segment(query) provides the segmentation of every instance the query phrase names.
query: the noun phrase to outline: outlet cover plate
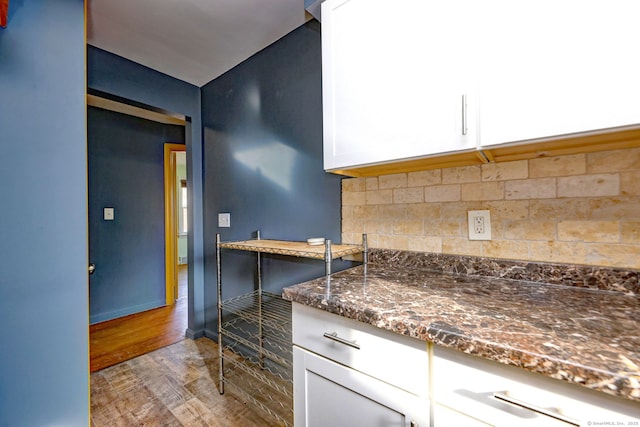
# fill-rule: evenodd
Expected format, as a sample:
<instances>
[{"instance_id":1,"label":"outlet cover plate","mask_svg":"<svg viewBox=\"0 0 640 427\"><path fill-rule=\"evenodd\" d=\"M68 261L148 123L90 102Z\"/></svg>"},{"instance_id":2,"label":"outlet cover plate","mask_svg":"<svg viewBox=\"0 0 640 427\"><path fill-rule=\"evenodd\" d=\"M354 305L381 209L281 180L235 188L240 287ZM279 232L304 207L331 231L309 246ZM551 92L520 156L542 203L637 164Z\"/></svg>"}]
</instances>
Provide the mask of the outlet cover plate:
<instances>
[{"instance_id":1,"label":"outlet cover plate","mask_svg":"<svg viewBox=\"0 0 640 427\"><path fill-rule=\"evenodd\" d=\"M105 207L103 210L103 219L109 221L110 221L114 220L115 212L115 211L113 207Z\"/></svg>"},{"instance_id":2,"label":"outlet cover plate","mask_svg":"<svg viewBox=\"0 0 640 427\"><path fill-rule=\"evenodd\" d=\"M229 228L230 226L230 213L218 213L218 227L223 228Z\"/></svg>"},{"instance_id":3,"label":"outlet cover plate","mask_svg":"<svg viewBox=\"0 0 640 427\"><path fill-rule=\"evenodd\" d=\"M468 212L469 240L491 240L491 231L490 210L472 210Z\"/></svg>"}]
</instances>

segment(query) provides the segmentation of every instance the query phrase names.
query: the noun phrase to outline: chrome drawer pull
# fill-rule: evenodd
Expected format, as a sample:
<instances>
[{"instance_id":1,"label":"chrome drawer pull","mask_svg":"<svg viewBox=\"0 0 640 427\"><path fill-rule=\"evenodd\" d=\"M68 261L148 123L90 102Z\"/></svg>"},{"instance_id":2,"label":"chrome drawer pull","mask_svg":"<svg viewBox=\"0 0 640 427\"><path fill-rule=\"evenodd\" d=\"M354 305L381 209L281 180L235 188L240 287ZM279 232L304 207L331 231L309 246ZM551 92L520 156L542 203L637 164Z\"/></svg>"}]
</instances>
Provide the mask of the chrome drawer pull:
<instances>
[{"instance_id":1,"label":"chrome drawer pull","mask_svg":"<svg viewBox=\"0 0 640 427\"><path fill-rule=\"evenodd\" d=\"M360 349L360 347L356 342L345 339L338 336L337 332L330 333L326 332L323 335L324 337L340 343L354 348L356 349Z\"/></svg>"},{"instance_id":2,"label":"chrome drawer pull","mask_svg":"<svg viewBox=\"0 0 640 427\"><path fill-rule=\"evenodd\" d=\"M530 404L515 398L508 396L503 393L494 393L493 396L496 399L522 408L556 419L564 422L574 426L580 427L580 422L572 418L566 416L557 412L536 406Z\"/></svg>"}]
</instances>

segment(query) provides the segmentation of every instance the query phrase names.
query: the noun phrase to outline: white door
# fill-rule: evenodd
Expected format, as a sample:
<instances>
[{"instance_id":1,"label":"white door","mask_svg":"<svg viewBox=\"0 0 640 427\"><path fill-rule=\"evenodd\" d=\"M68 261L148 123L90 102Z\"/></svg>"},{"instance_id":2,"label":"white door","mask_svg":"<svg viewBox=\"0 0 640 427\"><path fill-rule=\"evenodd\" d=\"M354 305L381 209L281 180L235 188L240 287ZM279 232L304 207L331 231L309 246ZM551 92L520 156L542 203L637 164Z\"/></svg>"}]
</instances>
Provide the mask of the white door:
<instances>
[{"instance_id":1,"label":"white door","mask_svg":"<svg viewBox=\"0 0 640 427\"><path fill-rule=\"evenodd\" d=\"M481 58L477 69L480 74L480 142L482 146L544 138L636 124L640 123L640 61L637 54L640 31L637 20L639 10L636 0L589 1L577 0L544 0L526 3L503 0L482 1L485 10L479 15L477 32L481 41Z\"/></svg>"},{"instance_id":2,"label":"white door","mask_svg":"<svg viewBox=\"0 0 640 427\"><path fill-rule=\"evenodd\" d=\"M441 2L422 0L329 0L323 4L323 86L324 158L326 170L430 155L476 147L474 112L475 108L473 74L468 72L473 62L473 49L468 48L473 39L465 37L466 22L476 17L459 8L460 1Z\"/></svg>"}]
</instances>

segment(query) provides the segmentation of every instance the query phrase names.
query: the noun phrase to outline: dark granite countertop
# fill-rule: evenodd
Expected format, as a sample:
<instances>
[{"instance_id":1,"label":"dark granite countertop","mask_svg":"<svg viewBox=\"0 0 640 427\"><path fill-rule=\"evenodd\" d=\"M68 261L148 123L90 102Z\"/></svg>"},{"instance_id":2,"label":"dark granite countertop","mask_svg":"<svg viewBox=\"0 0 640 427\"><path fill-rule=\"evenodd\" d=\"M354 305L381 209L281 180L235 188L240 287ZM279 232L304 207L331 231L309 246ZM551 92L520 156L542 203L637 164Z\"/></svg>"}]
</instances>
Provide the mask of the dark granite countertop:
<instances>
[{"instance_id":1,"label":"dark granite countertop","mask_svg":"<svg viewBox=\"0 0 640 427\"><path fill-rule=\"evenodd\" d=\"M398 333L458 350L614 395L640 402L640 298L635 294L581 287L538 283L530 281L454 274L414 266L370 263L366 268L359 266L332 275L285 288L282 293L284 298Z\"/></svg>"}]
</instances>

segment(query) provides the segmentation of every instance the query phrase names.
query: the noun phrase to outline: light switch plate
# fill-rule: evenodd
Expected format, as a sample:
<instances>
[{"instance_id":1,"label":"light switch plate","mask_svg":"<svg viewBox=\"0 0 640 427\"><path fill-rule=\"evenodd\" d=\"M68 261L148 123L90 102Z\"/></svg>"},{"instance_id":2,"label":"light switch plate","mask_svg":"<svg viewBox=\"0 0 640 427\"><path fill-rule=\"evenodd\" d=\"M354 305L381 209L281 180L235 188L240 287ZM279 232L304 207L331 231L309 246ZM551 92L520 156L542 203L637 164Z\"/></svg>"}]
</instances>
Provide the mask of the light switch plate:
<instances>
[{"instance_id":1,"label":"light switch plate","mask_svg":"<svg viewBox=\"0 0 640 427\"><path fill-rule=\"evenodd\" d=\"M468 212L469 240L491 240L491 231L490 210L473 210Z\"/></svg>"},{"instance_id":2,"label":"light switch plate","mask_svg":"<svg viewBox=\"0 0 640 427\"><path fill-rule=\"evenodd\" d=\"M229 228L230 226L230 213L219 213L218 216L218 227L225 228Z\"/></svg>"},{"instance_id":3,"label":"light switch plate","mask_svg":"<svg viewBox=\"0 0 640 427\"><path fill-rule=\"evenodd\" d=\"M106 220L114 220L114 208L112 207L105 207L103 211L103 219Z\"/></svg>"}]
</instances>

